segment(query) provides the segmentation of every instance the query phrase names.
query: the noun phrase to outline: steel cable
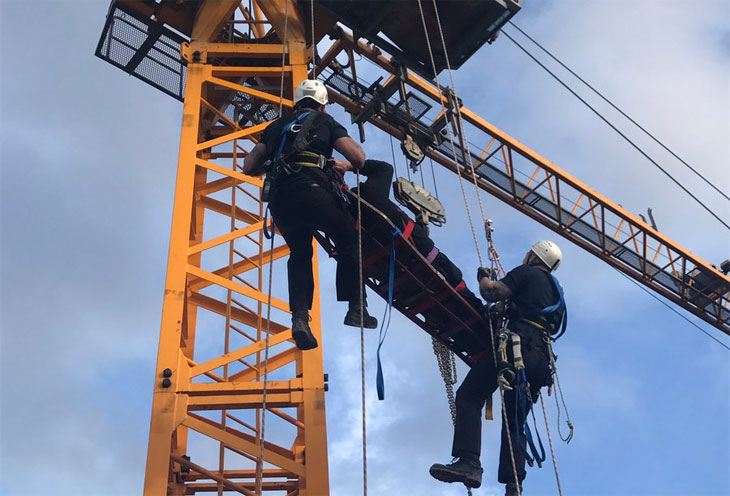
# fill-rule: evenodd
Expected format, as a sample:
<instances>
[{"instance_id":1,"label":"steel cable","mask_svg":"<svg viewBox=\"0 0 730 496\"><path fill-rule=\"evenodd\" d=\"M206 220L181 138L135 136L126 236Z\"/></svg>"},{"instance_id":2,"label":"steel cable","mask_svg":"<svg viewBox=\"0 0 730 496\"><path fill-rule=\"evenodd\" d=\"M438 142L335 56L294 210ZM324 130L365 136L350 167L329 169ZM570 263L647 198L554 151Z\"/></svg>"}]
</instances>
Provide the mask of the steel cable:
<instances>
[{"instance_id":1,"label":"steel cable","mask_svg":"<svg viewBox=\"0 0 730 496\"><path fill-rule=\"evenodd\" d=\"M564 63L518 26L509 20L510 24L562 67L586 86L618 112L648 136L700 178L713 189L727 200L730 200L730 197L721 190L661 141L645 128L636 121L589 83L571 69Z\"/></svg>"},{"instance_id":2,"label":"steel cable","mask_svg":"<svg viewBox=\"0 0 730 496\"><path fill-rule=\"evenodd\" d=\"M547 72L574 96L579 100L606 124L617 133L675 184L694 200L706 211L711 215L727 229L730 230L730 225L722 219L678 180L651 157L640 147L625 134L621 131L597 110L561 79L541 62L531 53L517 41L502 29L502 33L535 62Z\"/></svg>"}]
</instances>

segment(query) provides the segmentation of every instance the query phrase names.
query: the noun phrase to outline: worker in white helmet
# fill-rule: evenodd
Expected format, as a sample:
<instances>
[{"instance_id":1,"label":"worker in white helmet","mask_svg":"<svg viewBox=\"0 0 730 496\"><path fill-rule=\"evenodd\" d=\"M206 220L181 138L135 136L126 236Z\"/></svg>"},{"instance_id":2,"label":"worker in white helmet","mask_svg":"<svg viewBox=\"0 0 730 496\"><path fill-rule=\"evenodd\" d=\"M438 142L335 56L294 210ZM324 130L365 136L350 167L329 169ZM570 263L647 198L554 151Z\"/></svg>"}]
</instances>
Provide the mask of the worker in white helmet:
<instances>
[{"instance_id":1,"label":"worker in white helmet","mask_svg":"<svg viewBox=\"0 0 730 496\"><path fill-rule=\"evenodd\" d=\"M313 230L322 231L334 241L337 254L336 288L338 301L348 301L349 305L344 324L360 327L361 317L365 328L377 328L377 320L368 313L365 305L360 305L361 289L359 282L357 234L354 221L334 183L340 177L333 169L332 154L335 149L357 168L362 166L366 157L359 144L349 137L346 129L325 112L328 96L326 88L320 81L306 80L297 86L294 96L295 110L270 123L261 138L244 160L244 173L251 175L267 174L264 190L275 223L290 249L288 264L289 303L292 314L292 335L298 347L303 350L315 348L318 344L309 327L309 312L311 308L314 289L312 267L313 245Z\"/></svg>"},{"instance_id":2,"label":"worker in white helmet","mask_svg":"<svg viewBox=\"0 0 730 496\"><path fill-rule=\"evenodd\" d=\"M506 496L515 496L522 493L527 451L524 421L541 388L552 384L552 371L548 341L563 330L566 313L562 289L552 274L562 262L562 252L552 241L539 241L533 245L524 257L523 264L513 269L502 280L494 280L493 273L481 268L478 275L482 297L489 303L506 302L506 322L509 330L519 336L524 373L526 377L528 401L521 405L521 418L516 422L516 388L514 377L510 377L512 390L505 390L506 423L503 418L498 475L498 481L506 485ZM474 488L481 486L482 468L479 460L481 449L481 410L498 387L498 376L504 364L496 364L491 350L474 364L456 393L456 417L452 449L453 462L448 464L434 464L430 470L432 476L444 482L460 482ZM507 426L510 428L515 465L513 470ZM508 345L509 361L514 361L512 350ZM494 336L495 346L499 339Z\"/></svg>"}]
</instances>

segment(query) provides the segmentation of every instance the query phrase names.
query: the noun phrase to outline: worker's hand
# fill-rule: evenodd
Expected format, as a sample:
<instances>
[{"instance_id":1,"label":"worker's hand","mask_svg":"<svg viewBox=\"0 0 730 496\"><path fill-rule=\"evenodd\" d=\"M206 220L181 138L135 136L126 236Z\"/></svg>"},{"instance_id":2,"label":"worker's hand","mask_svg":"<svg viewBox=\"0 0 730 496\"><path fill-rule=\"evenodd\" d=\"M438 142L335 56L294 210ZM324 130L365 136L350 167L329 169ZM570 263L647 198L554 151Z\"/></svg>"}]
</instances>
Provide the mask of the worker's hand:
<instances>
[{"instance_id":1,"label":"worker's hand","mask_svg":"<svg viewBox=\"0 0 730 496\"><path fill-rule=\"evenodd\" d=\"M495 272L493 269L491 269L483 267L479 267L477 271L477 282L479 282L484 278L492 279Z\"/></svg>"},{"instance_id":2,"label":"worker's hand","mask_svg":"<svg viewBox=\"0 0 730 496\"><path fill-rule=\"evenodd\" d=\"M349 162L343 161L336 158L331 158L330 161L334 168L338 170L339 172L343 174L348 171L352 171L354 166Z\"/></svg>"}]
</instances>

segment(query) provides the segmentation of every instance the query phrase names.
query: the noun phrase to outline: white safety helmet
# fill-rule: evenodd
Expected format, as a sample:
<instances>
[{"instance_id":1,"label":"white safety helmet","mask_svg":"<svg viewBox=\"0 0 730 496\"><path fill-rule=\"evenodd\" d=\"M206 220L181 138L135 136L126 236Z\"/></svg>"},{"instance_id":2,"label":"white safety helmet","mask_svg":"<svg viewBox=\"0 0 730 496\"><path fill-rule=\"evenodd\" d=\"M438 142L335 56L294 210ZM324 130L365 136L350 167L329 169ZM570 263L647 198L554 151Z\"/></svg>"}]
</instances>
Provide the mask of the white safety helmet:
<instances>
[{"instance_id":1,"label":"white safety helmet","mask_svg":"<svg viewBox=\"0 0 730 496\"><path fill-rule=\"evenodd\" d=\"M545 240L541 240L531 246L530 251L534 253L550 270L552 272L556 270L562 261L562 253L559 247L551 241Z\"/></svg>"},{"instance_id":2,"label":"white safety helmet","mask_svg":"<svg viewBox=\"0 0 730 496\"><path fill-rule=\"evenodd\" d=\"M308 79L301 82L296 88L294 94L294 103L295 105L304 98L310 98L312 99L321 105L326 105L328 102L328 95L327 90L323 83L317 80L312 80Z\"/></svg>"}]
</instances>

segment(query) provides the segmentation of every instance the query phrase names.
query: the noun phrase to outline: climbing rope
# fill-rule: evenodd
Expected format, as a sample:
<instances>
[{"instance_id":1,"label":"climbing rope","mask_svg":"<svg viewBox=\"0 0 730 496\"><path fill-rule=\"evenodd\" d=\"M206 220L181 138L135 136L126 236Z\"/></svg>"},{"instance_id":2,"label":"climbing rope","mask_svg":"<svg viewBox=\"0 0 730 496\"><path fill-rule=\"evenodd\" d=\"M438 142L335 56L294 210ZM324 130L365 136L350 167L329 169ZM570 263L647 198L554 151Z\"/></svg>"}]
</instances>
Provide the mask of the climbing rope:
<instances>
[{"instance_id":1,"label":"climbing rope","mask_svg":"<svg viewBox=\"0 0 730 496\"><path fill-rule=\"evenodd\" d=\"M459 184L472 234L473 240L475 245L480 266L483 265L483 261L479 244L473 222L465 190L461 173L461 169L458 163L456 168ZM429 35L423 10L422 1L418 0L418 4L428 50L434 74L434 80L438 88L441 89L438 79L436 67ZM446 128L447 134L451 147L453 157L456 159L456 147L451 130L447 124ZM447 113L442 97L439 97L439 102L444 116L446 117Z\"/></svg>"},{"instance_id":2,"label":"climbing rope","mask_svg":"<svg viewBox=\"0 0 730 496\"><path fill-rule=\"evenodd\" d=\"M488 248L488 254L490 265L490 270L494 278L500 278L504 276L505 272L498 254L493 244L493 228L492 221L488 220L485 225ZM518 496L521 496L521 485L517 474L513 443L506 408L504 389L500 383L499 389L500 393L502 415L507 435L514 480L517 487ZM495 372L498 366L497 356L494 338L494 331L492 322L492 318L488 315L492 351L495 367Z\"/></svg>"},{"instance_id":3,"label":"climbing rope","mask_svg":"<svg viewBox=\"0 0 730 496\"><path fill-rule=\"evenodd\" d=\"M361 221L362 217L360 189L361 185L360 169L356 170L357 184L357 221L358 243L359 288L360 320L361 376L361 394L362 416L362 449L363 471L363 496L367 496L367 440L366 417L366 393L365 370L365 351L364 328L364 291L362 249L362 234Z\"/></svg>"},{"instance_id":4,"label":"climbing rope","mask_svg":"<svg viewBox=\"0 0 730 496\"><path fill-rule=\"evenodd\" d=\"M553 465L558 489L559 496L562 496L562 490L556 458L550 430L546 409L543 397L541 393L538 393L540 400L544 418L549 444L552 460Z\"/></svg>"},{"instance_id":5,"label":"climbing rope","mask_svg":"<svg viewBox=\"0 0 730 496\"><path fill-rule=\"evenodd\" d=\"M260 452L256 464L255 494L261 496L263 490L262 486L263 482L263 468L265 449L265 436L266 414L268 379L268 366L270 346L271 323L272 293L275 230L272 217L269 259L268 289L267 292L267 319L265 337L264 363L261 418L261 427L259 433ZM284 72L285 68L286 56L288 49L287 37L288 33L289 7L288 1L286 4L283 41L284 47L282 51L279 106L279 118L281 118L283 109Z\"/></svg>"},{"instance_id":6,"label":"climbing rope","mask_svg":"<svg viewBox=\"0 0 730 496\"><path fill-rule=\"evenodd\" d=\"M503 389L500 388L503 421L506 427L510 454L514 478L518 492L518 496L522 496L519 481L517 474L513 445L506 408ZM468 203L461 173L461 169L457 161L457 172L458 180L475 246L480 266L484 265L472 218L470 209ZM418 0L419 10L425 35L426 41L434 76L434 80L438 88L441 89L438 78L433 52L423 10L422 1ZM489 319L490 335L492 346L492 351L496 370L497 364L497 359L494 338L494 331L491 319ZM454 159L457 157L455 143L449 126L447 124L446 129ZM436 10L437 22L442 37L442 41L445 49L445 44L436 5L434 0L434 9ZM443 114L446 118L447 113L442 96L439 100ZM469 494L471 494L471 489L467 488ZM484 218L484 213L482 208L482 215ZM487 255L491 257L491 253Z\"/></svg>"},{"instance_id":7,"label":"climbing rope","mask_svg":"<svg viewBox=\"0 0 730 496\"><path fill-rule=\"evenodd\" d=\"M552 340L548 337L546 340L548 348L553 374L555 378L557 393L555 396L557 411L557 424L559 435L562 441L568 443L572 440L574 432L574 425L571 420L569 412L563 394L555 361L555 356L552 349ZM560 405L561 401L566 415L566 424L569 429L569 433L564 437L561 430L560 424L561 410ZM558 394L560 397L560 402L558 399Z\"/></svg>"},{"instance_id":8,"label":"climbing rope","mask_svg":"<svg viewBox=\"0 0 730 496\"><path fill-rule=\"evenodd\" d=\"M471 150L470 152L469 142L458 101L455 81L449 60L447 48L438 10L435 0L432 0L436 19L445 59L451 86L454 96L456 121L460 139L460 144L462 152L462 159L466 168L468 166L474 185L480 211L482 223L486 222L485 213L476 176L476 169L473 164Z\"/></svg>"}]
</instances>

